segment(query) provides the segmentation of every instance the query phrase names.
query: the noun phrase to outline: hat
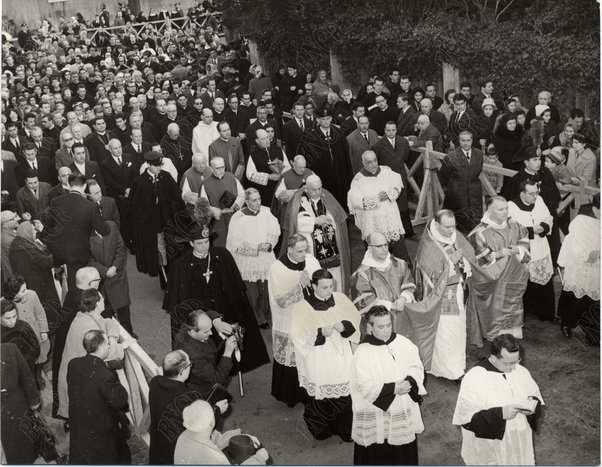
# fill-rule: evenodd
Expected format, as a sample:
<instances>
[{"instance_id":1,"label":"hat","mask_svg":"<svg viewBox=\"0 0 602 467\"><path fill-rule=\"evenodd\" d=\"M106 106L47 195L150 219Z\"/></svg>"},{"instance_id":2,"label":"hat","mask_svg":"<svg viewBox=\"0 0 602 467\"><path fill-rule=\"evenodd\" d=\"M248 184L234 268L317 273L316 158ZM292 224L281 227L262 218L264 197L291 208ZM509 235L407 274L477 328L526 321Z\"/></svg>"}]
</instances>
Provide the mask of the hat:
<instances>
[{"instance_id":1,"label":"hat","mask_svg":"<svg viewBox=\"0 0 602 467\"><path fill-rule=\"evenodd\" d=\"M250 457L254 455L257 451L252 439L246 435L236 435L231 438L227 447L223 449L223 452L232 465L240 465Z\"/></svg>"},{"instance_id":2,"label":"hat","mask_svg":"<svg viewBox=\"0 0 602 467\"><path fill-rule=\"evenodd\" d=\"M331 117L333 116L333 112L331 108L325 107L316 112L316 117L318 118Z\"/></svg>"},{"instance_id":3,"label":"hat","mask_svg":"<svg viewBox=\"0 0 602 467\"><path fill-rule=\"evenodd\" d=\"M16 214L15 212L9 210L5 210L0 213L0 222L3 224L14 219Z\"/></svg>"},{"instance_id":4,"label":"hat","mask_svg":"<svg viewBox=\"0 0 602 467\"><path fill-rule=\"evenodd\" d=\"M156 151L148 151L144 156L145 161L146 161L151 165L161 165L162 158L162 154Z\"/></svg>"},{"instance_id":5,"label":"hat","mask_svg":"<svg viewBox=\"0 0 602 467\"><path fill-rule=\"evenodd\" d=\"M218 235L212 231L211 226L213 222L213 215L209 201L205 198L199 197L195 204L193 212L194 224L189 227L189 239L190 241L202 239L213 239Z\"/></svg>"},{"instance_id":6,"label":"hat","mask_svg":"<svg viewBox=\"0 0 602 467\"><path fill-rule=\"evenodd\" d=\"M547 105L543 104L539 104L535 106L535 116L539 116L546 110L550 109L551 108Z\"/></svg>"},{"instance_id":7,"label":"hat","mask_svg":"<svg viewBox=\"0 0 602 467\"><path fill-rule=\"evenodd\" d=\"M492 143L487 147L486 151L486 155L498 155L497 150L494 144Z\"/></svg>"},{"instance_id":8,"label":"hat","mask_svg":"<svg viewBox=\"0 0 602 467\"><path fill-rule=\"evenodd\" d=\"M287 65L287 67L293 69L297 69L297 64L293 62L289 62Z\"/></svg>"},{"instance_id":9,"label":"hat","mask_svg":"<svg viewBox=\"0 0 602 467\"><path fill-rule=\"evenodd\" d=\"M564 148L561 146L557 146L550 149L543 151L543 154L553 162L559 165L565 162L565 157L563 153Z\"/></svg>"},{"instance_id":10,"label":"hat","mask_svg":"<svg viewBox=\"0 0 602 467\"><path fill-rule=\"evenodd\" d=\"M493 98L485 98L481 106L483 108L488 105L490 105L494 107L494 109L497 109L497 107Z\"/></svg>"},{"instance_id":11,"label":"hat","mask_svg":"<svg viewBox=\"0 0 602 467\"><path fill-rule=\"evenodd\" d=\"M534 146L530 146L519 150L516 156L513 160L514 161L524 161L528 160L532 158L536 158L540 157L537 153L537 148Z\"/></svg>"}]
</instances>

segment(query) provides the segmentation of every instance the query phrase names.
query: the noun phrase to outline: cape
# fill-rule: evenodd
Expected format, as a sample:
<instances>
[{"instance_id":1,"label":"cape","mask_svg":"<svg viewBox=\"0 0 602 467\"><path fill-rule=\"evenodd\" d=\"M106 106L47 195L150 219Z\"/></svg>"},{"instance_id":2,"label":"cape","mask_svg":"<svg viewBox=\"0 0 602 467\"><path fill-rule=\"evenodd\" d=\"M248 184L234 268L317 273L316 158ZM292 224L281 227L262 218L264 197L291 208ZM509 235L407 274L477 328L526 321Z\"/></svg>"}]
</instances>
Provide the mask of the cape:
<instances>
[{"instance_id":1,"label":"cape","mask_svg":"<svg viewBox=\"0 0 602 467\"><path fill-rule=\"evenodd\" d=\"M270 361L265 344L260 332L251 306L245 292L246 288L239 271L230 252L224 247L210 247L209 252L213 274L209 283L202 288L214 287L210 294L202 289L200 281L206 281L202 274L206 270L199 268L201 259L194 257L191 249L185 250L179 258L174 261L170 269L164 299L163 308L179 319L183 319L192 311L199 309L212 309L223 315L225 321L229 323L239 323L245 330L243 342L242 360L240 364L240 370L244 372L254 369Z\"/></svg>"},{"instance_id":2,"label":"cape","mask_svg":"<svg viewBox=\"0 0 602 467\"><path fill-rule=\"evenodd\" d=\"M416 286L415 296L417 301L413 303L407 303L403 311L396 317L393 331L408 338L418 347L425 370L430 370L433 351L438 328L442 301L449 277L449 265L439 245L432 236L427 224L419 244L414 265L414 274ZM464 257L470 264L473 271L477 266L474 249L464 236L456 230L456 246L464 251ZM469 278L468 283L470 288L471 282Z\"/></svg>"},{"instance_id":3,"label":"cape","mask_svg":"<svg viewBox=\"0 0 602 467\"><path fill-rule=\"evenodd\" d=\"M322 188L322 200L327 210L332 216L336 223L336 240L341 260L341 273L343 281L342 290L345 294L349 286L349 278L351 274L351 256L348 231L346 221L348 216L334 196L327 190ZM281 226L281 245L280 256L286 254L289 236L298 233L297 218L304 189L299 189L293 196L287 205L283 223Z\"/></svg>"}]
</instances>

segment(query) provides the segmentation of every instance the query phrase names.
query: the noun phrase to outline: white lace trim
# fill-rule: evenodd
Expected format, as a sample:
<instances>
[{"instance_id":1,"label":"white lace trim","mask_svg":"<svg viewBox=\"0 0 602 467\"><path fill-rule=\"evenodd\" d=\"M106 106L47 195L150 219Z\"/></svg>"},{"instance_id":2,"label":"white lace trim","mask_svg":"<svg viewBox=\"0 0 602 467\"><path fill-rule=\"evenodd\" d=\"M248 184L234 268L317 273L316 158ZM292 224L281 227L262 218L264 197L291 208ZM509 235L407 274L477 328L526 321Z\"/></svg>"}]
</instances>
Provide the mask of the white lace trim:
<instances>
[{"instance_id":1,"label":"white lace trim","mask_svg":"<svg viewBox=\"0 0 602 467\"><path fill-rule=\"evenodd\" d=\"M371 232L379 232L384 234L388 241L396 241L405 233L396 203L392 202L382 203L379 209L366 211L367 210L355 210L355 223L360 230L364 240Z\"/></svg>"},{"instance_id":2,"label":"white lace trim","mask_svg":"<svg viewBox=\"0 0 602 467\"><path fill-rule=\"evenodd\" d=\"M243 280L251 282L268 280L269 268L276 260L275 256L273 252L260 252L258 257L241 255L237 253L232 253Z\"/></svg>"},{"instance_id":3,"label":"white lace trim","mask_svg":"<svg viewBox=\"0 0 602 467\"><path fill-rule=\"evenodd\" d=\"M301 376L300 386L305 388L310 396L319 399L344 397L350 395L350 382L335 384L327 384L317 385L314 383L309 382L306 376Z\"/></svg>"},{"instance_id":4,"label":"white lace trim","mask_svg":"<svg viewBox=\"0 0 602 467\"><path fill-rule=\"evenodd\" d=\"M292 340L288 333L280 331L274 329L272 334L273 338L273 357L279 364L290 367L296 367L296 363L294 347Z\"/></svg>"}]
</instances>

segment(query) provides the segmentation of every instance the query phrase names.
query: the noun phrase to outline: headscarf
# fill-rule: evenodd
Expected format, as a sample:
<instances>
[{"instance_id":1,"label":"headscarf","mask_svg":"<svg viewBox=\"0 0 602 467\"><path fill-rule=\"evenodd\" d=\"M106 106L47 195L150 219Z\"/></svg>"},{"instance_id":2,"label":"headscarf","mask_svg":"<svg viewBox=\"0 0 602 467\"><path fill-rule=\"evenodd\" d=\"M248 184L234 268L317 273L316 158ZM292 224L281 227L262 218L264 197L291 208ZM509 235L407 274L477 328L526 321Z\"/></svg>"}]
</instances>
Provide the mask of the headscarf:
<instances>
[{"instance_id":1,"label":"headscarf","mask_svg":"<svg viewBox=\"0 0 602 467\"><path fill-rule=\"evenodd\" d=\"M32 243L36 243L36 236L34 227L32 223L28 221L24 221L17 228L16 232L16 236L24 239Z\"/></svg>"}]
</instances>

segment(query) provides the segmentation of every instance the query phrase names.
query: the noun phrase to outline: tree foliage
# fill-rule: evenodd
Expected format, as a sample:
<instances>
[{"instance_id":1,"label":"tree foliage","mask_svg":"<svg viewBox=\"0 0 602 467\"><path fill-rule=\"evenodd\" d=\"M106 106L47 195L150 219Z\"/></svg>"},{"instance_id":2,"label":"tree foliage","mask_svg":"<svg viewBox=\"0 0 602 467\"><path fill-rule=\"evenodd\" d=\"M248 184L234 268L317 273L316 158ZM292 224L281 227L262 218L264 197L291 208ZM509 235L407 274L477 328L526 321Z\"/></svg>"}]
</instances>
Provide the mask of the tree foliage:
<instances>
[{"instance_id":1,"label":"tree foliage","mask_svg":"<svg viewBox=\"0 0 602 467\"><path fill-rule=\"evenodd\" d=\"M345 70L354 75L360 69L385 72L395 65L416 78L435 79L441 75L441 62L451 63L460 69L463 76L483 77L491 76L499 88L521 93L546 88L558 95L571 88L589 94L597 94L599 87L600 50L599 39L599 5L593 0L373 0L368 6L364 0L222 0L226 23L257 42L260 52L278 61L297 60L304 69L312 71L328 62L328 51L332 50L338 57Z\"/></svg>"}]
</instances>

